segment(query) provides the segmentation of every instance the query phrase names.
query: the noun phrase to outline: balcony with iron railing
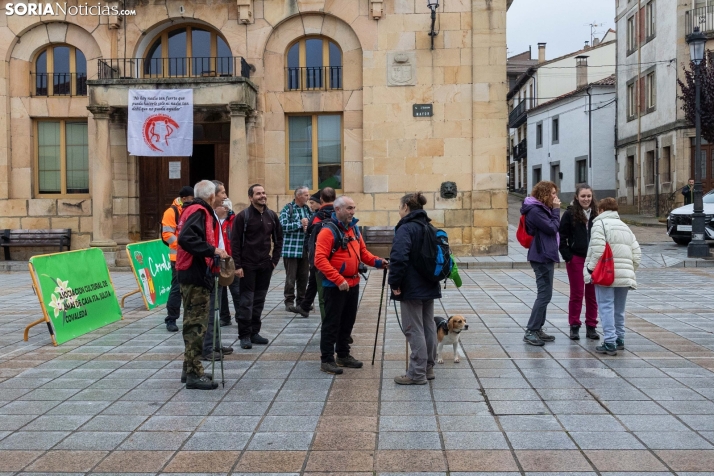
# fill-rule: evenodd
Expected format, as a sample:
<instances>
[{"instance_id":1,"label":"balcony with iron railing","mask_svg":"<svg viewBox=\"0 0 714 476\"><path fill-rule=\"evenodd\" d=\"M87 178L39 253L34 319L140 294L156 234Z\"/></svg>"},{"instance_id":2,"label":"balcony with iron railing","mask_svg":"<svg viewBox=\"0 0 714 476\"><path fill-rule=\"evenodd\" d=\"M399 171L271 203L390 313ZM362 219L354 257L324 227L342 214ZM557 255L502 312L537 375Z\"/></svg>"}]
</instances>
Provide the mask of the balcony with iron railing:
<instances>
[{"instance_id":1,"label":"balcony with iron railing","mask_svg":"<svg viewBox=\"0 0 714 476\"><path fill-rule=\"evenodd\" d=\"M332 90L342 90L342 66L325 66L323 67L290 67L286 68L286 91L292 91Z\"/></svg>"},{"instance_id":2,"label":"balcony with iron railing","mask_svg":"<svg viewBox=\"0 0 714 476\"><path fill-rule=\"evenodd\" d=\"M685 13L685 35L689 35L693 32L695 27L699 27L701 32L705 33L709 37L714 37L714 0L709 0L706 5L696 8L690 10Z\"/></svg>"},{"instance_id":3,"label":"balcony with iron railing","mask_svg":"<svg viewBox=\"0 0 714 476\"><path fill-rule=\"evenodd\" d=\"M169 58L115 58L98 60L98 80L117 79L133 79L180 78L233 78L237 77L250 78L251 66L241 57L173 57Z\"/></svg>"},{"instance_id":4,"label":"balcony with iron railing","mask_svg":"<svg viewBox=\"0 0 714 476\"><path fill-rule=\"evenodd\" d=\"M32 88L32 95L41 97L56 96L87 96L87 77L86 73L30 73Z\"/></svg>"},{"instance_id":5,"label":"balcony with iron railing","mask_svg":"<svg viewBox=\"0 0 714 476\"><path fill-rule=\"evenodd\" d=\"M523 139L522 141L513 148L513 154L514 160L520 161L522 159L527 156L527 139Z\"/></svg>"},{"instance_id":6,"label":"balcony with iron railing","mask_svg":"<svg viewBox=\"0 0 714 476\"><path fill-rule=\"evenodd\" d=\"M509 114L509 128L517 128L525 122L527 118L526 104L526 100L522 100Z\"/></svg>"}]
</instances>

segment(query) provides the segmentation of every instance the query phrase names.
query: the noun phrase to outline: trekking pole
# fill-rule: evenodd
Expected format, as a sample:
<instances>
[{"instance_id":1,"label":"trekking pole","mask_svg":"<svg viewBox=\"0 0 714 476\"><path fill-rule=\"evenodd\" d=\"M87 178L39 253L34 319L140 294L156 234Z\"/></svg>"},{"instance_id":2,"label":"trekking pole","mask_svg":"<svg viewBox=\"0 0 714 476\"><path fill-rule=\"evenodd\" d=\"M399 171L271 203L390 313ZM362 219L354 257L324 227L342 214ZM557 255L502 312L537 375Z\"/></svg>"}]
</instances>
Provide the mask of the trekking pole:
<instances>
[{"instance_id":1,"label":"trekking pole","mask_svg":"<svg viewBox=\"0 0 714 476\"><path fill-rule=\"evenodd\" d=\"M220 303L216 307L214 315L214 332L217 332L216 346L220 356L221 380L222 388L225 388L223 353L222 348L222 333L220 323ZM217 288L216 297L216 301L220 302L218 294L219 294ZM216 351L214 348L214 358Z\"/></svg>"},{"instance_id":2,"label":"trekking pole","mask_svg":"<svg viewBox=\"0 0 714 476\"><path fill-rule=\"evenodd\" d=\"M214 324L212 335L211 360L211 380L214 381L215 377L215 352L217 335L216 328L216 316L218 309L219 304L218 291L219 286L218 283L219 279L218 275L215 275L214 284L214 314L213 318Z\"/></svg>"},{"instance_id":3,"label":"trekking pole","mask_svg":"<svg viewBox=\"0 0 714 476\"><path fill-rule=\"evenodd\" d=\"M383 277L380 298L380 302L378 314L378 320L375 332L375 336L374 343L372 361L372 365L374 365L375 359L378 334L380 323L381 313L386 282L387 275L387 271L386 267L383 271ZM385 311L385 323L386 321L386 309Z\"/></svg>"},{"instance_id":4,"label":"trekking pole","mask_svg":"<svg viewBox=\"0 0 714 476\"><path fill-rule=\"evenodd\" d=\"M217 255L214 259L214 268L219 271L215 273L214 290L214 316L213 339L213 343L211 357L212 369L211 367L212 381L214 380L215 370L215 355L217 350L220 356L221 376L221 380L223 387L225 387L224 372L220 327L220 289L219 285L220 263L220 259Z\"/></svg>"}]
</instances>

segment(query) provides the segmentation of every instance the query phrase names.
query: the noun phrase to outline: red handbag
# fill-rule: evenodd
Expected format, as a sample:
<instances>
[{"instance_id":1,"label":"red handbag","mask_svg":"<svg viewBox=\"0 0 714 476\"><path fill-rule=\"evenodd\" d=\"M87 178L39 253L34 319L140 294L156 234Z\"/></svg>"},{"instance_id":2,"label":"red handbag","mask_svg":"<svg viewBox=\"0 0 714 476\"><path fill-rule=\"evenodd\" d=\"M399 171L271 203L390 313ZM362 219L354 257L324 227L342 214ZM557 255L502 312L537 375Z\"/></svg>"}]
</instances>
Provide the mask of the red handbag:
<instances>
[{"instance_id":1,"label":"red handbag","mask_svg":"<svg viewBox=\"0 0 714 476\"><path fill-rule=\"evenodd\" d=\"M604 286L611 286L613 283L615 278L614 259L612 250L606 236L605 237L606 241L605 248L591 276L592 282L594 284ZM603 222L603 231L605 234L605 228Z\"/></svg>"}]
</instances>

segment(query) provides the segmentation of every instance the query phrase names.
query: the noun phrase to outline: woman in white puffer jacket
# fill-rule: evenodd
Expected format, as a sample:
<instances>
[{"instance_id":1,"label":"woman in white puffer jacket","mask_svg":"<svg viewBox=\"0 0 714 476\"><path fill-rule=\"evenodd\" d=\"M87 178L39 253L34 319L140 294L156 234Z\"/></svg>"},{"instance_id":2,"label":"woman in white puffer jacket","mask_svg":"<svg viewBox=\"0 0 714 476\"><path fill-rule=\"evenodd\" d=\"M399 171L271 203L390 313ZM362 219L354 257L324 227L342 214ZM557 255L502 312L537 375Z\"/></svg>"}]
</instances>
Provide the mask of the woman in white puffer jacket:
<instances>
[{"instance_id":1,"label":"woman in white puffer jacket","mask_svg":"<svg viewBox=\"0 0 714 476\"><path fill-rule=\"evenodd\" d=\"M593 221L589 246L585 262L584 273L585 283L591 283L591 275L604 251L606 242L610 244L614 260L615 279L612 285L608 286L595 285L597 303L604 334L604 344L595 348L597 352L612 355L617 355L617 350L624 350L625 324L624 326L626 299L629 289L636 289L637 283L635 273L641 262L641 250L635 236L627 225L621 221L619 217L617 201L613 198L605 198L598 203L599 214Z\"/></svg>"}]
</instances>

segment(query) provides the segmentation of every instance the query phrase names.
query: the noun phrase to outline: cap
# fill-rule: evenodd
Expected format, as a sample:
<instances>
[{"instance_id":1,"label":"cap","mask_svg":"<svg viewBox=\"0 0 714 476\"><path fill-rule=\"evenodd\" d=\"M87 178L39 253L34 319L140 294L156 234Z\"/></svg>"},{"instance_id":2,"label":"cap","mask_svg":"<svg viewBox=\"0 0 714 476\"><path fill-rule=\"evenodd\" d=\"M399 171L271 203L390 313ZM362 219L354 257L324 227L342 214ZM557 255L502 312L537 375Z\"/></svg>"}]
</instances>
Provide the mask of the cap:
<instances>
[{"instance_id":1,"label":"cap","mask_svg":"<svg viewBox=\"0 0 714 476\"><path fill-rule=\"evenodd\" d=\"M193 187L187 186L183 186L180 191L179 193L179 197L182 198L190 196L194 196L194 191Z\"/></svg>"},{"instance_id":2,"label":"cap","mask_svg":"<svg viewBox=\"0 0 714 476\"><path fill-rule=\"evenodd\" d=\"M309 200L311 200L319 203L320 201L321 190L318 190L318 191L310 196Z\"/></svg>"}]
</instances>

